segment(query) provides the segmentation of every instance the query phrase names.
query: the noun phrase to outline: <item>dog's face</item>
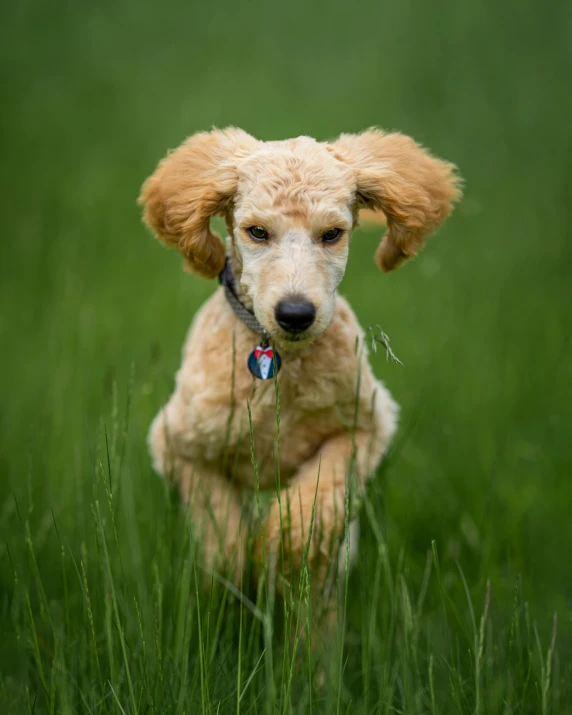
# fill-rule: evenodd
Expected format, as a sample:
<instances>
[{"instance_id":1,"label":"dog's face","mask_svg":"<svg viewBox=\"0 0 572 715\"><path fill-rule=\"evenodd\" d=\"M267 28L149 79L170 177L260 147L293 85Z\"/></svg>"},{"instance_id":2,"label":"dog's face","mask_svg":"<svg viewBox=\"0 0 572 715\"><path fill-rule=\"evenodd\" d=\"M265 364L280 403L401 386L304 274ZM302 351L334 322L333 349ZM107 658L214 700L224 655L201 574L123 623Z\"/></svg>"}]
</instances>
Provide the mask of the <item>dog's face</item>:
<instances>
[{"instance_id":1,"label":"dog's face","mask_svg":"<svg viewBox=\"0 0 572 715\"><path fill-rule=\"evenodd\" d=\"M325 146L309 138L304 137L293 140L264 144L239 164L238 182L230 217L234 249L242 269L240 281L243 290L250 299L256 316L268 333L281 343L303 344L319 335L329 325L333 312L335 291L343 276L347 262L350 234L354 224L356 210L355 181L349 168L331 154Z\"/></svg>"},{"instance_id":2,"label":"dog's face","mask_svg":"<svg viewBox=\"0 0 572 715\"><path fill-rule=\"evenodd\" d=\"M238 128L195 135L164 159L144 185L140 200L145 206L145 219L164 243L177 245L192 270L214 279L224 267L225 249L219 237L210 230L210 217L220 213L226 218L236 262L241 270L240 285L264 329L281 344L302 345L316 338L329 325L333 312L335 291L343 276L348 256L350 235L361 206L384 211L389 229L375 256L381 270L390 271L417 252L425 237L445 219L460 193L453 165L434 158L406 136L371 130L359 135L342 135L335 143L320 143L308 137L275 142L260 142Z\"/></svg>"}]
</instances>

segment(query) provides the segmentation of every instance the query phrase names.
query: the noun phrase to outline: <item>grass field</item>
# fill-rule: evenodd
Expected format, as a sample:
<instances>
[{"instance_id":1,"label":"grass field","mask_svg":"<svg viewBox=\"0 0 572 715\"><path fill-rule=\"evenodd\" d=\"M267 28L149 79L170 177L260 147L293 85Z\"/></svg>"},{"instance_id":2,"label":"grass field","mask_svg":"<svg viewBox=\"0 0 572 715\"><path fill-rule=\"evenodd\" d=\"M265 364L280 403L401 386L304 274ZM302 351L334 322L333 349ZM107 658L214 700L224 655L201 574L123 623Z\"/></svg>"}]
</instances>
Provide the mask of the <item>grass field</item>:
<instances>
[{"instance_id":1,"label":"grass field","mask_svg":"<svg viewBox=\"0 0 572 715\"><path fill-rule=\"evenodd\" d=\"M434 0L430 2L291 3L160 3L104 0L100 3L14 3L3 8L0 33L2 241L0 259L0 713L505 713L572 713L572 309L570 84L572 13L565 3ZM281 622L297 618L296 602L277 613L249 608L218 582L203 594L187 518L150 467L145 441L148 424L171 390L185 331L195 311L215 286L181 272L179 258L160 247L142 227L135 202L140 185L166 150L197 129L235 124L264 139L310 133L322 139L375 124L408 133L458 165L466 183L466 199L419 259L393 274L381 276L371 261L380 230L357 232L342 289L365 326L383 325L404 368L373 355L373 366L402 406L402 423L393 453L370 487L362 521L361 557L340 603L346 613L344 630L324 658L325 682L320 688L312 671L320 655L307 650L303 639L294 654Z\"/></svg>"}]
</instances>

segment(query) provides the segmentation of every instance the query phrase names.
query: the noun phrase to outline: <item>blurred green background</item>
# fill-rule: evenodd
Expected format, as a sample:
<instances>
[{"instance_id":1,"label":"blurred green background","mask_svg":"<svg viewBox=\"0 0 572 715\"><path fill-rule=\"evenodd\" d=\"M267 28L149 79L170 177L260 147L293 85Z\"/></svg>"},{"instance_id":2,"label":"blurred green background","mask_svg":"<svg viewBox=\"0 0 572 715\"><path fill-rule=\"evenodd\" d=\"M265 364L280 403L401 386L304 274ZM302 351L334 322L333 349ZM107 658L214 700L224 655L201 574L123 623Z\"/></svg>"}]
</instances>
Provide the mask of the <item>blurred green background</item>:
<instances>
[{"instance_id":1,"label":"blurred green background","mask_svg":"<svg viewBox=\"0 0 572 715\"><path fill-rule=\"evenodd\" d=\"M432 540L437 542L444 582L464 619L468 608L456 563L460 563L479 611L487 578L492 580L492 605L501 633L508 631L514 591L518 578L545 653L557 610L559 674L563 713L572 656L572 431L572 317L570 45L572 11L566 2L467 1L329 2L157 3L102 1L4 4L0 31L2 240L0 251L0 568L1 666L5 694L34 686L28 647L14 629L14 574L33 588L24 525L28 523L49 603L61 600L60 548L51 512L73 550L91 539L89 454L114 416L114 393L122 410L132 384L127 471L134 488L126 513L139 523L142 541L126 544L125 564L142 568L155 547L157 502L166 499L148 464L145 445L147 425L171 389L185 331L194 313L216 285L182 272L179 257L158 245L141 225L136 200L140 186L163 154L194 131L234 124L265 140L308 134L322 140L375 125L408 133L440 156L456 163L465 181L465 199L419 259L388 276L378 273L372 259L381 230L367 228L354 234L348 270L341 288L364 326L382 325L405 367L388 363L380 352L371 359L402 407L402 426L391 463L372 486L372 498L382 518L393 563L404 558L412 579L419 581ZM368 527L363 555L352 585L368 578Z\"/></svg>"}]
</instances>

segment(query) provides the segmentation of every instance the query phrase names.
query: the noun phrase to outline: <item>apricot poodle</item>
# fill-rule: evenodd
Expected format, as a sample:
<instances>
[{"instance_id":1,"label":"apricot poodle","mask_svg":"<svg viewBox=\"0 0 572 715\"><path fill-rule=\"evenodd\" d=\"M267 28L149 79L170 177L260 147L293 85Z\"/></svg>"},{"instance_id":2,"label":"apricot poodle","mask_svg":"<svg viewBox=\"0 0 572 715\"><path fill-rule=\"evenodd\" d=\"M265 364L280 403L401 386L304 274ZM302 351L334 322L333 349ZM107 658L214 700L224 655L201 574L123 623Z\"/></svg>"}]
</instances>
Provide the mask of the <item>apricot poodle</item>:
<instances>
[{"instance_id":1,"label":"apricot poodle","mask_svg":"<svg viewBox=\"0 0 572 715\"><path fill-rule=\"evenodd\" d=\"M144 185L140 196L145 221L163 243L178 248L190 270L223 283L196 314L187 338L174 393L151 425L149 445L155 469L175 484L183 500L191 504L193 529L201 544L206 567L223 571L240 584L247 555L256 569L282 545L287 581L307 558L309 572L320 582L337 562L346 522L346 491L351 477L359 489L376 470L396 430L398 407L383 384L375 378L369 365L364 333L347 302L336 293L346 267L352 230L356 227L360 209L383 212L388 228L374 258L382 271L391 271L418 252L426 236L444 221L461 192L453 164L436 159L406 135L373 129L325 143L304 136L283 141L259 141L237 127L196 134L164 158ZM270 493L262 519L253 517L253 490ZM223 215L229 233L225 243L210 228L210 218ZM256 468L250 455L253 442Z\"/></svg>"}]
</instances>

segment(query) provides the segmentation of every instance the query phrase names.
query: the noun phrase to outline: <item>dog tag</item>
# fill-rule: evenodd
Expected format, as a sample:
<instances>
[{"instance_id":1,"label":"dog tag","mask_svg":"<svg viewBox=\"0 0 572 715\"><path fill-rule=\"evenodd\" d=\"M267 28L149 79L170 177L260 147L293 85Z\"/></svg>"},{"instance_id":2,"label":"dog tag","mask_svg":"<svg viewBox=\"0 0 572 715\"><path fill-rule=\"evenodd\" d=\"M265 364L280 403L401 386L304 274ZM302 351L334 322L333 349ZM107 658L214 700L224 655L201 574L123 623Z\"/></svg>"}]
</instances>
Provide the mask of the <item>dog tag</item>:
<instances>
[{"instance_id":1,"label":"dog tag","mask_svg":"<svg viewBox=\"0 0 572 715\"><path fill-rule=\"evenodd\" d=\"M250 371L257 379L266 380L273 378L276 365L276 374L281 366L281 359L278 352L268 345L259 345L250 353L247 364Z\"/></svg>"}]
</instances>

